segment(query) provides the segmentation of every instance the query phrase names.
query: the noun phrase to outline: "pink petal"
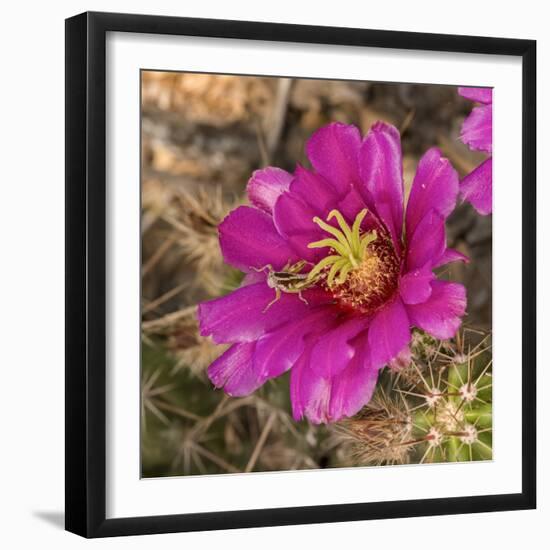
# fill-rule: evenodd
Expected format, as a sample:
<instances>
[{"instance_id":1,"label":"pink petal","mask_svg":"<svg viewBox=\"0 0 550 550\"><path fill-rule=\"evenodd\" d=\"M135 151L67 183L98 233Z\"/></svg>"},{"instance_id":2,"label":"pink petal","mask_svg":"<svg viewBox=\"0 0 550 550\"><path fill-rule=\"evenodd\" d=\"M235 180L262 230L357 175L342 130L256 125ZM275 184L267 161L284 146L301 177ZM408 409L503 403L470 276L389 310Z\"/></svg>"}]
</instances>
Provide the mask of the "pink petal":
<instances>
[{"instance_id":1,"label":"pink petal","mask_svg":"<svg viewBox=\"0 0 550 550\"><path fill-rule=\"evenodd\" d=\"M403 221L403 201L404 193L401 146L399 132L394 126L381 122L377 122L372 126L361 147L359 154L359 164L362 183L358 189L367 205L372 201L377 212L381 215L378 209L379 205L384 204L390 207L391 219L383 219L392 235L400 235Z\"/></svg>"},{"instance_id":2,"label":"pink petal","mask_svg":"<svg viewBox=\"0 0 550 550\"><path fill-rule=\"evenodd\" d=\"M382 367L397 356L404 346L408 344L410 340L410 336L409 319L407 315L407 311L400 297L397 297L387 304L374 315L370 325L368 337L372 364L377 367Z\"/></svg>"},{"instance_id":3,"label":"pink petal","mask_svg":"<svg viewBox=\"0 0 550 550\"><path fill-rule=\"evenodd\" d=\"M300 420L305 415L312 423L317 424L329 422L328 413L328 409L330 400L331 384L330 380L319 375L310 365L310 351L306 349L297 362L291 371L290 378L290 392L293 416L295 420Z\"/></svg>"},{"instance_id":4,"label":"pink petal","mask_svg":"<svg viewBox=\"0 0 550 550\"><path fill-rule=\"evenodd\" d=\"M308 248L309 243L328 237L327 235L313 220L314 216L325 220L330 210L337 207L339 198L332 185L325 180L321 175L310 172L298 165L295 176L288 192L281 195L274 208L274 223L279 233L286 238L289 244L301 258L313 263L317 262L325 255L326 251ZM352 222L360 209L354 212Z\"/></svg>"},{"instance_id":5,"label":"pink petal","mask_svg":"<svg viewBox=\"0 0 550 550\"><path fill-rule=\"evenodd\" d=\"M462 197L471 204L480 214L485 215L492 213L492 158L488 158L463 179L461 183L460 190Z\"/></svg>"},{"instance_id":6,"label":"pink petal","mask_svg":"<svg viewBox=\"0 0 550 550\"><path fill-rule=\"evenodd\" d=\"M292 194L295 194L305 201L318 216L324 219L330 210L336 206L340 196L329 182L319 174L314 173L298 165L295 172L293 181L289 189Z\"/></svg>"},{"instance_id":7,"label":"pink petal","mask_svg":"<svg viewBox=\"0 0 550 550\"><path fill-rule=\"evenodd\" d=\"M225 261L231 265L243 271L247 272L255 268L260 269L270 263L274 269L281 269L289 262L295 262L300 259L276 230L271 216L258 209L246 206L241 206L234 210L223 220L218 229L221 250Z\"/></svg>"},{"instance_id":8,"label":"pink petal","mask_svg":"<svg viewBox=\"0 0 550 550\"><path fill-rule=\"evenodd\" d=\"M235 344L231 347L211 364L208 369L208 375L213 384L218 388L223 388L228 395L235 396L241 396L248 395L261 386L263 382L252 367L252 357L256 346L256 342L249 342Z\"/></svg>"},{"instance_id":9,"label":"pink petal","mask_svg":"<svg viewBox=\"0 0 550 550\"><path fill-rule=\"evenodd\" d=\"M358 191L353 187L351 187L348 193L337 203L336 208L344 217L348 222L352 225L358 213L362 211L366 206L366 205ZM366 231L375 228L377 224L376 220L371 212L369 212L363 221L362 226L363 230Z\"/></svg>"},{"instance_id":10,"label":"pink petal","mask_svg":"<svg viewBox=\"0 0 550 550\"><path fill-rule=\"evenodd\" d=\"M312 220L318 214L305 200L295 193L286 192L280 196L275 205L273 218L276 229L282 236L287 237L295 233L314 232L320 234L321 230Z\"/></svg>"},{"instance_id":11,"label":"pink petal","mask_svg":"<svg viewBox=\"0 0 550 550\"><path fill-rule=\"evenodd\" d=\"M304 350L294 365L290 373L290 397L294 419L299 420L303 417L311 401L324 401L323 395L326 389L324 385L319 386L319 381L323 379L319 377L310 365L311 355L313 347L318 340L324 336L322 330L308 335L305 339L304 344Z\"/></svg>"},{"instance_id":12,"label":"pink petal","mask_svg":"<svg viewBox=\"0 0 550 550\"><path fill-rule=\"evenodd\" d=\"M461 129L460 139L472 149L492 153L492 105L484 105L479 107L475 107L470 114L465 120Z\"/></svg>"},{"instance_id":13,"label":"pink petal","mask_svg":"<svg viewBox=\"0 0 550 550\"><path fill-rule=\"evenodd\" d=\"M315 262L325 255L320 249L312 249L307 246L311 243L326 238L326 235L320 227L313 222L313 218L319 214L296 193L288 192L282 195L277 201L274 211L274 222L278 232L286 239L288 243L300 258L304 259L311 262Z\"/></svg>"},{"instance_id":14,"label":"pink petal","mask_svg":"<svg viewBox=\"0 0 550 550\"><path fill-rule=\"evenodd\" d=\"M297 233L287 238L288 245L292 248L300 258L312 264L316 263L327 254L327 248L319 249L312 249L308 248L309 243L326 237L313 234L314 233Z\"/></svg>"},{"instance_id":15,"label":"pink petal","mask_svg":"<svg viewBox=\"0 0 550 550\"><path fill-rule=\"evenodd\" d=\"M453 338L461 324L461 318L464 314L466 309L466 291L464 286L460 284L437 280L432 282L432 293L430 298L425 302L420 304L407 306L407 310L411 323L415 326L424 330L436 338L443 339Z\"/></svg>"},{"instance_id":16,"label":"pink petal","mask_svg":"<svg viewBox=\"0 0 550 550\"><path fill-rule=\"evenodd\" d=\"M462 261L468 264L470 260L467 256L456 250L451 248L447 248L440 259L436 264L432 266L434 269L455 261Z\"/></svg>"},{"instance_id":17,"label":"pink petal","mask_svg":"<svg viewBox=\"0 0 550 550\"><path fill-rule=\"evenodd\" d=\"M458 87L458 93L462 96L472 101L484 104L488 104L492 103L492 88L486 88L464 87Z\"/></svg>"},{"instance_id":18,"label":"pink petal","mask_svg":"<svg viewBox=\"0 0 550 550\"><path fill-rule=\"evenodd\" d=\"M407 344L396 357L396 358L389 362L388 366L392 371L397 372L402 369L410 365L412 361L412 354L409 345Z\"/></svg>"},{"instance_id":19,"label":"pink petal","mask_svg":"<svg viewBox=\"0 0 550 550\"><path fill-rule=\"evenodd\" d=\"M402 248L402 228L398 229L393 222L393 218L391 205L385 202L378 202L376 205L376 211L379 219L387 230L391 239L397 255L400 256Z\"/></svg>"},{"instance_id":20,"label":"pink petal","mask_svg":"<svg viewBox=\"0 0 550 550\"><path fill-rule=\"evenodd\" d=\"M289 189L293 176L284 170L276 167L266 167L266 168L254 171L247 185L248 198L252 204L268 213L271 213L277 199L281 194Z\"/></svg>"},{"instance_id":21,"label":"pink petal","mask_svg":"<svg viewBox=\"0 0 550 550\"><path fill-rule=\"evenodd\" d=\"M306 314L295 318L277 330L260 339L257 344L254 356L254 370L260 374L262 380L277 377L292 367L304 350L304 338L314 331L322 331L331 326L336 315L333 307L313 308Z\"/></svg>"},{"instance_id":22,"label":"pink petal","mask_svg":"<svg viewBox=\"0 0 550 550\"><path fill-rule=\"evenodd\" d=\"M335 328L324 335L313 347L311 355L311 362L318 374L329 378L338 375L348 364L352 358L355 352L354 348L350 343L357 335L368 327L368 320L362 317L356 317L342 322Z\"/></svg>"},{"instance_id":23,"label":"pink petal","mask_svg":"<svg viewBox=\"0 0 550 550\"><path fill-rule=\"evenodd\" d=\"M320 373L311 359L311 348L307 347L294 367L291 371L291 398L293 417L297 420L301 419L304 415L314 424L334 422L344 417L354 416L370 399L376 384L378 373L378 368L374 368L369 360L367 344L364 340L360 341L357 337L354 346L356 350L352 358L345 368L336 375L327 377Z\"/></svg>"},{"instance_id":24,"label":"pink petal","mask_svg":"<svg viewBox=\"0 0 550 550\"><path fill-rule=\"evenodd\" d=\"M244 286L223 297L200 303L198 311L200 332L201 336L212 336L215 343L223 343L253 341L276 328L282 324L305 315L312 306L325 302L331 298L319 291L312 291L305 294L308 300L309 306L302 302L296 294L282 293L280 299L275 302L264 313L265 307L275 298L275 291L267 286L264 281Z\"/></svg>"},{"instance_id":25,"label":"pink petal","mask_svg":"<svg viewBox=\"0 0 550 550\"><path fill-rule=\"evenodd\" d=\"M459 187L457 174L448 159L442 157L439 149L431 148L420 159L413 182L407 206L406 219L406 230L407 240L411 237L416 227L429 211L433 209L443 218L447 218L455 208Z\"/></svg>"},{"instance_id":26,"label":"pink petal","mask_svg":"<svg viewBox=\"0 0 550 550\"><path fill-rule=\"evenodd\" d=\"M356 353L354 357L345 369L332 379L331 396L328 417L332 423L344 417L350 417L358 413L370 400L375 389L378 377L379 369L373 366L368 355L368 349L366 345L358 345Z\"/></svg>"},{"instance_id":27,"label":"pink petal","mask_svg":"<svg viewBox=\"0 0 550 550\"><path fill-rule=\"evenodd\" d=\"M437 264L446 249L446 239L444 218L431 209L417 225L408 244L407 251L406 264L409 271L427 266L431 267Z\"/></svg>"},{"instance_id":28,"label":"pink petal","mask_svg":"<svg viewBox=\"0 0 550 550\"><path fill-rule=\"evenodd\" d=\"M431 283L435 277L432 271L429 267L420 269L415 269L407 273L400 278L399 287L401 298L405 304L416 304L424 302L429 298L432 292Z\"/></svg>"},{"instance_id":29,"label":"pink petal","mask_svg":"<svg viewBox=\"0 0 550 550\"><path fill-rule=\"evenodd\" d=\"M306 149L307 156L315 170L330 182L338 193L342 195L348 191L351 183L359 180L357 161L357 156L361 142L360 131L354 126L335 122L321 128L314 133L307 142Z\"/></svg>"}]
</instances>

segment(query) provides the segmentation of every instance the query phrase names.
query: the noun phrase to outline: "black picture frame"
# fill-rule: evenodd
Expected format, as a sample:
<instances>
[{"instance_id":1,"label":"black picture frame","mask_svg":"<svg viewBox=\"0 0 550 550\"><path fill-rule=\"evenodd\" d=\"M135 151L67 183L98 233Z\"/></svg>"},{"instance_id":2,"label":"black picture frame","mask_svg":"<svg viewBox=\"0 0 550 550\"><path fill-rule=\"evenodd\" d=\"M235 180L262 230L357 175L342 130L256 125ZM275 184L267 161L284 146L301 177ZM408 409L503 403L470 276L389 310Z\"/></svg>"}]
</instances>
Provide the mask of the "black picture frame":
<instances>
[{"instance_id":1,"label":"black picture frame","mask_svg":"<svg viewBox=\"0 0 550 550\"><path fill-rule=\"evenodd\" d=\"M331 522L528 509L536 508L536 201L536 42L531 40L445 35L359 29L105 13L84 13L66 20L66 508L66 530L87 537L97 537ZM522 253L523 298L522 323L522 489L521 493L451 498L301 507L106 519L106 411L106 203L105 146L106 128L105 93L106 87L105 42L108 31L307 43L503 55L521 57L523 70L522 179L523 246Z\"/></svg>"}]
</instances>

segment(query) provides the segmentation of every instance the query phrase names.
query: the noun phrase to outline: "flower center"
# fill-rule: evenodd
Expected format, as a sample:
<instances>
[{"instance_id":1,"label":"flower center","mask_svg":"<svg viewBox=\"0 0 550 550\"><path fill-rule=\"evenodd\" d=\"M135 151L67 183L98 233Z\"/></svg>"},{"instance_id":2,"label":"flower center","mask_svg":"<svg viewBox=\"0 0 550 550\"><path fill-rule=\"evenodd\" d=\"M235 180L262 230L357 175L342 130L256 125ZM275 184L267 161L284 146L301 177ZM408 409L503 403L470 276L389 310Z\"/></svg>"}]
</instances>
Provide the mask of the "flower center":
<instances>
[{"instance_id":1,"label":"flower center","mask_svg":"<svg viewBox=\"0 0 550 550\"><path fill-rule=\"evenodd\" d=\"M351 228L338 210L332 210L327 217L327 222L336 217L340 229L334 227L316 217L312 220L333 237L310 243L308 248L317 248L330 247L331 253L314 266L307 277L310 282L319 278L343 307L355 309L368 314L372 313L386 302L394 293L397 287L399 272L399 262L390 239L378 234L375 230L366 232L361 231L361 224L368 212L365 208L356 217Z\"/></svg>"}]
</instances>

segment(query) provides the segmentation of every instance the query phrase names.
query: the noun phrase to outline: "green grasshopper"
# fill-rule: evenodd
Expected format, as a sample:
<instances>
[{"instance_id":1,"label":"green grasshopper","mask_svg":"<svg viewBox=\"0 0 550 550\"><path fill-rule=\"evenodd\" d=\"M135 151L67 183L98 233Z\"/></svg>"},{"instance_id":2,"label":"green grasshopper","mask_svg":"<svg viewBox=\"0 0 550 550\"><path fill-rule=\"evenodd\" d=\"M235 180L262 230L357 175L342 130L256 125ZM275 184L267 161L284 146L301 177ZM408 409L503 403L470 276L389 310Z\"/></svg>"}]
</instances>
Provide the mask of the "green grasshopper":
<instances>
[{"instance_id":1,"label":"green grasshopper","mask_svg":"<svg viewBox=\"0 0 550 550\"><path fill-rule=\"evenodd\" d=\"M307 304L307 300L302 296L301 292L315 285L318 278L308 280L308 273L301 273L302 269L308 262L302 260L293 265L289 263L280 271L275 271L272 265L268 264L260 269L253 268L256 272L261 272L267 269L267 284L269 288L275 289L275 297L266 307L263 311L264 313L277 301L281 298L281 292L298 294L300 300Z\"/></svg>"}]
</instances>

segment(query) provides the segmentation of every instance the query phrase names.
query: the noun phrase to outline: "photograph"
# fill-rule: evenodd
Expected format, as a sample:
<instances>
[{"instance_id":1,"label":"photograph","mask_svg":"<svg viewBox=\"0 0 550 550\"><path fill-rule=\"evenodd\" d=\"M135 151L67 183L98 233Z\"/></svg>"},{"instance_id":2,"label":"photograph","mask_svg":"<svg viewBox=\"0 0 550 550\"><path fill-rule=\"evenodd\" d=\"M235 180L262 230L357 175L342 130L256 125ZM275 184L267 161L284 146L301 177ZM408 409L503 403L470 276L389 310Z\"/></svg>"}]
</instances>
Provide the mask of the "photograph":
<instances>
[{"instance_id":1,"label":"photograph","mask_svg":"<svg viewBox=\"0 0 550 550\"><path fill-rule=\"evenodd\" d=\"M537 154L550 148L545 98L550 94L550 33L539 1L497 11L492 4L464 0L452 10L433 0L421 6L402 0L390 3L224 2L87 2L62 0L56 3L14 2L4 9L2 113L4 164L4 298L5 373L17 380L2 393L3 434L0 548L104 549L334 550L346 545L411 550L506 549L549 538L550 476L536 476L550 458L550 401L545 399L545 330L550 304L544 271L550 268L549 164ZM45 318L36 329L29 319L37 311Z\"/></svg>"},{"instance_id":2,"label":"photograph","mask_svg":"<svg viewBox=\"0 0 550 550\"><path fill-rule=\"evenodd\" d=\"M492 87L360 81L140 70L141 101L141 378L140 461L142 478L364 467L390 467L492 460L492 277Z\"/></svg>"}]
</instances>

